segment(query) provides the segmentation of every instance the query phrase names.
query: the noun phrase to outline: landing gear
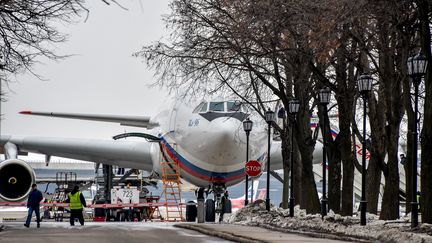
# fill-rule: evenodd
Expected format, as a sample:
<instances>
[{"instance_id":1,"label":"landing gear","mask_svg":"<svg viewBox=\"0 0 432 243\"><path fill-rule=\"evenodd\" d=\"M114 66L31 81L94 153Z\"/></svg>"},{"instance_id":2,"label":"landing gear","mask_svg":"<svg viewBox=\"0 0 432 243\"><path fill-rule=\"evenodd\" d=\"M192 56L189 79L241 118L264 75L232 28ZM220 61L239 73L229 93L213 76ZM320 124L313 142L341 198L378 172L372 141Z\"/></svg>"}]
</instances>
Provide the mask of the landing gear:
<instances>
[{"instance_id":1,"label":"landing gear","mask_svg":"<svg viewBox=\"0 0 432 243\"><path fill-rule=\"evenodd\" d=\"M228 190L227 192L225 185L215 184L213 186L213 190L215 201L213 202L213 206L212 208L214 213L211 215L214 215L213 222L215 221L216 214L220 215L219 216L219 222L223 221L223 215L226 213L231 213L231 202L228 198ZM206 209L206 213L208 210L210 209Z\"/></svg>"},{"instance_id":2,"label":"landing gear","mask_svg":"<svg viewBox=\"0 0 432 243\"><path fill-rule=\"evenodd\" d=\"M217 214L220 216L219 219L223 218L224 213L231 213L231 201L227 197L227 192L225 186L220 184L213 184L211 190L210 188L207 190L203 188L198 189L196 193L197 195L197 207L194 205L188 205L186 208L186 215L187 221L195 221L196 216L198 219L198 223L211 222L215 222ZM213 191L214 199L208 199L204 201L204 194L208 194Z\"/></svg>"},{"instance_id":3,"label":"landing gear","mask_svg":"<svg viewBox=\"0 0 432 243\"><path fill-rule=\"evenodd\" d=\"M215 222L216 214L215 205L215 201L212 199L208 199L206 200L205 209L205 221L208 222Z\"/></svg>"}]
</instances>

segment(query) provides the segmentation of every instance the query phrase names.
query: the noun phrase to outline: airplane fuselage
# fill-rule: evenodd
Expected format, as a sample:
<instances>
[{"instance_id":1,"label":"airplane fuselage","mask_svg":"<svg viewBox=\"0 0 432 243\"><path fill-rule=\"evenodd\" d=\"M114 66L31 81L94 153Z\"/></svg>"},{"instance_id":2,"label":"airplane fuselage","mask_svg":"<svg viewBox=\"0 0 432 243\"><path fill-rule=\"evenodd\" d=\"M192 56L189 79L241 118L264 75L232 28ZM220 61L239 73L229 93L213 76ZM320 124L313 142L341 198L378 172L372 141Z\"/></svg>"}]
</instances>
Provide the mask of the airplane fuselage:
<instances>
[{"instance_id":1,"label":"airplane fuselage","mask_svg":"<svg viewBox=\"0 0 432 243\"><path fill-rule=\"evenodd\" d=\"M267 156L267 129L266 124L262 118L247 114L245 110L239 106L237 110L229 110L231 103L223 101L219 102L201 102L202 109L194 111L194 107L178 102L170 110L162 111L154 120L159 123L159 127L153 129L152 133L160 138L164 152L173 160L177 161L181 169L181 176L189 182L199 187L207 187L215 183L231 186L245 179L244 169L246 158L246 134L243 129L242 122L247 116L255 123L249 137L249 160L253 159L262 162L264 169L264 163ZM156 162L161 161L162 157L158 151L158 145L154 144L152 159Z\"/></svg>"}]
</instances>

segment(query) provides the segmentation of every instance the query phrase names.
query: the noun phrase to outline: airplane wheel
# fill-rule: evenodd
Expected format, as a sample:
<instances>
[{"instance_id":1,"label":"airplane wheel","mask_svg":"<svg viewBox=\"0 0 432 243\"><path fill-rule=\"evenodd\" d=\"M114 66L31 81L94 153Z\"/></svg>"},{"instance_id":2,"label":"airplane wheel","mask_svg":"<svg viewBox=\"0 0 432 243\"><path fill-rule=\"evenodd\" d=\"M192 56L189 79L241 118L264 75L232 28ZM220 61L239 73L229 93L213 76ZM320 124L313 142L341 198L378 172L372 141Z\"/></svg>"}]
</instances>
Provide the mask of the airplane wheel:
<instances>
[{"instance_id":1,"label":"airplane wheel","mask_svg":"<svg viewBox=\"0 0 432 243\"><path fill-rule=\"evenodd\" d=\"M206 201L205 210L206 214L205 215L205 221L208 222L215 222L215 215L216 217L215 210L215 203L213 199L207 199Z\"/></svg>"}]
</instances>

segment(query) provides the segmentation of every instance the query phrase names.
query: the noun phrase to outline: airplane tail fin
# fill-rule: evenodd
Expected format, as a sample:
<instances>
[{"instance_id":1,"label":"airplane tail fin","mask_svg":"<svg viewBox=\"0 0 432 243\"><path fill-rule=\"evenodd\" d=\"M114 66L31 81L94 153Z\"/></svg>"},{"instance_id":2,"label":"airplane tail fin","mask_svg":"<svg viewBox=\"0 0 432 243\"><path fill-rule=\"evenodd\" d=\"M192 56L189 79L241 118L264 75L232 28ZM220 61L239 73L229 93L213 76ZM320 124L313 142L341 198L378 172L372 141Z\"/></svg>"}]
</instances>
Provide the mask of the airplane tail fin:
<instances>
[{"instance_id":1,"label":"airplane tail fin","mask_svg":"<svg viewBox=\"0 0 432 243\"><path fill-rule=\"evenodd\" d=\"M256 180L254 180L252 185L248 187L248 199L250 200L252 197L254 201L256 198L257 193L258 189L259 181L257 178ZM244 194L240 197L232 199L233 200L244 200L245 198L245 194ZM252 190L253 188L253 192Z\"/></svg>"}]
</instances>

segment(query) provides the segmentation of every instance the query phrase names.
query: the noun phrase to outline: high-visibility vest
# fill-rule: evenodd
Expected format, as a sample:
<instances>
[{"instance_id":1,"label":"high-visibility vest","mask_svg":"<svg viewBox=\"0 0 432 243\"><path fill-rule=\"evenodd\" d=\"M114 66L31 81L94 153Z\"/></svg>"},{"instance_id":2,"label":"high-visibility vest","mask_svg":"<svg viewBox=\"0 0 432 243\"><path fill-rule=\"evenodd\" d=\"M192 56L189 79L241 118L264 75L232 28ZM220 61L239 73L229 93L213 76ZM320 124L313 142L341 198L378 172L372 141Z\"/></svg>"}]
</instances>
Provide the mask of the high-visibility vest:
<instances>
[{"instance_id":1,"label":"high-visibility vest","mask_svg":"<svg viewBox=\"0 0 432 243\"><path fill-rule=\"evenodd\" d=\"M70 205L70 209L73 210L79 209L83 209L83 207L80 198L81 192L76 192L76 193L72 195L73 194L69 193Z\"/></svg>"},{"instance_id":2,"label":"high-visibility vest","mask_svg":"<svg viewBox=\"0 0 432 243\"><path fill-rule=\"evenodd\" d=\"M417 197L418 209L421 209L421 203L420 205L421 201L420 203L421 199L421 195L417 195Z\"/></svg>"}]
</instances>

